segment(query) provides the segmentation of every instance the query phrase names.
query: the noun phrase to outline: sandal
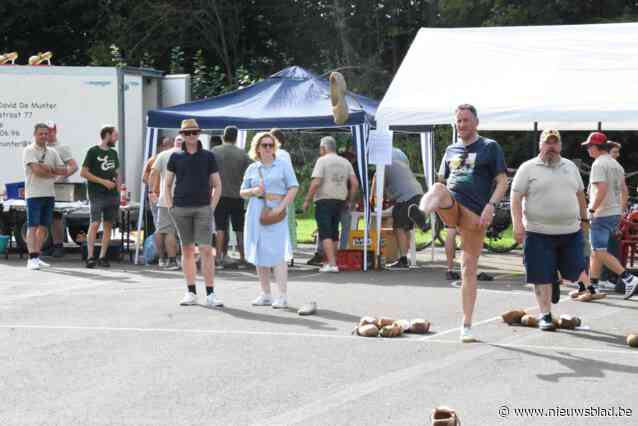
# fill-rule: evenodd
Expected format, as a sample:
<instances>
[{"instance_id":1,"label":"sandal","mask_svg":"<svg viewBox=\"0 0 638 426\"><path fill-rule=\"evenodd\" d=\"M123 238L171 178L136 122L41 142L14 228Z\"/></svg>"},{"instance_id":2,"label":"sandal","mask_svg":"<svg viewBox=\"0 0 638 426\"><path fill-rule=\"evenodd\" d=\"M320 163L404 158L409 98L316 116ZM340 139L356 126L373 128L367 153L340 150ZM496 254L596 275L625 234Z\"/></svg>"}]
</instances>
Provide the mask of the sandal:
<instances>
[{"instance_id":1,"label":"sandal","mask_svg":"<svg viewBox=\"0 0 638 426\"><path fill-rule=\"evenodd\" d=\"M482 272L477 275L477 280L482 281L493 281L494 279L494 277L484 272Z\"/></svg>"}]
</instances>

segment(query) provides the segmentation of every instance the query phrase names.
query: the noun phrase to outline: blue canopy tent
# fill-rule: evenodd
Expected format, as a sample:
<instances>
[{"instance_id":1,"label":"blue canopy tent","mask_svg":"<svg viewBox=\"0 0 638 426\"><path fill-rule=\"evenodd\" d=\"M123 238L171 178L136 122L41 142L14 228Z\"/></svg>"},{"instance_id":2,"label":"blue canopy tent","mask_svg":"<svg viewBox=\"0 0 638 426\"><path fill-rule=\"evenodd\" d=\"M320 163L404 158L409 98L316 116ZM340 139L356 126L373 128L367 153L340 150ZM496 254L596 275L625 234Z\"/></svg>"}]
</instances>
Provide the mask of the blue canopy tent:
<instances>
[{"instance_id":1,"label":"blue canopy tent","mask_svg":"<svg viewBox=\"0 0 638 426\"><path fill-rule=\"evenodd\" d=\"M329 81L298 66L292 66L282 70L266 79L244 88L216 97L157 110L149 111L147 118L147 138L145 150L145 159L155 154L158 129L179 129L183 119L195 118L203 130L220 130L229 125L235 125L241 130L267 130L275 127L290 130L315 129L341 129L350 131L356 151L364 205L364 240L367 245L367 226L369 219L369 187L367 175L367 142L370 128L374 126L374 118L379 102L375 100L348 92L346 98L349 110L349 120L343 125L335 125L331 112ZM142 222L143 207L145 198L144 184L141 184L139 228ZM138 240L136 251L136 263L139 247ZM367 267L367 258L363 263ZM364 251L365 258L368 251Z\"/></svg>"}]
</instances>

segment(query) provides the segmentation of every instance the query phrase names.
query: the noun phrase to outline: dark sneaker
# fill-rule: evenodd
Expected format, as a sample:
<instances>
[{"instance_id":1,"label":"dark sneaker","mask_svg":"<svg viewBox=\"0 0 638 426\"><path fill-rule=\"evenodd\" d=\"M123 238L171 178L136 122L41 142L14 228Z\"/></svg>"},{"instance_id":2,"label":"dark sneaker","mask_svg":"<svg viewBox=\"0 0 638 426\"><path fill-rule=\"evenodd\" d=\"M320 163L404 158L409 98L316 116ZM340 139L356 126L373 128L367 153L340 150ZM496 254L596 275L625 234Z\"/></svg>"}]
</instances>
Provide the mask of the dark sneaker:
<instances>
[{"instance_id":1,"label":"dark sneaker","mask_svg":"<svg viewBox=\"0 0 638 426\"><path fill-rule=\"evenodd\" d=\"M55 258L60 258L65 256L65 251L64 247L60 247L55 247L52 252L51 256Z\"/></svg>"},{"instance_id":2,"label":"dark sneaker","mask_svg":"<svg viewBox=\"0 0 638 426\"><path fill-rule=\"evenodd\" d=\"M420 210L416 204L411 204L408 208L408 216L411 221L419 228L424 232L427 232L429 229L429 224L427 223L427 219L424 213Z\"/></svg>"},{"instance_id":3,"label":"dark sneaker","mask_svg":"<svg viewBox=\"0 0 638 426\"><path fill-rule=\"evenodd\" d=\"M387 266L387 268L392 270L403 269L401 270L409 269L409 266L406 258L399 258L398 260L394 262Z\"/></svg>"},{"instance_id":4,"label":"dark sneaker","mask_svg":"<svg viewBox=\"0 0 638 426\"><path fill-rule=\"evenodd\" d=\"M110 267L110 263L107 258L99 258L97 262L98 266L103 267L109 268Z\"/></svg>"},{"instance_id":5,"label":"dark sneaker","mask_svg":"<svg viewBox=\"0 0 638 426\"><path fill-rule=\"evenodd\" d=\"M323 264L323 256L318 253L315 253L306 263L307 265L318 266L322 266Z\"/></svg>"},{"instance_id":6,"label":"dark sneaker","mask_svg":"<svg viewBox=\"0 0 638 426\"><path fill-rule=\"evenodd\" d=\"M494 280L494 276L491 275L484 272L482 272L477 275L477 280L480 281L492 281Z\"/></svg>"},{"instance_id":7,"label":"dark sneaker","mask_svg":"<svg viewBox=\"0 0 638 426\"><path fill-rule=\"evenodd\" d=\"M617 293L624 294L626 289L625 284L621 281L623 280L618 279L617 283L616 281L615 292Z\"/></svg>"},{"instance_id":8,"label":"dark sneaker","mask_svg":"<svg viewBox=\"0 0 638 426\"><path fill-rule=\"evenodd\" d=\"M449 280L453 281L456 280L460 280L461 278L460 274L457 272L452 270L448 270L446 273L446 279Z\"/></svg>"},{"instance_id":9,"label":"dark sneaker","mask_svg":"<svg viewBox=\"0 0 638 426\"><path fill-rule=\"evenodd\" d=\"M551 313L549 314L543 315L540 319L539 324L539 328L543 331L555 331L556 327L552 320L552 316Z\"/></svg>"},{"instance_id":10,"label":"dark sneaker","mask_svg":"<svg viewBox=\"0 0 638 426\"><path fill-rule=\"evenodd\" d=\"M97 260L94 258L88 258L86 262L86 268L92 269L96 267L97 265Z\"/></svg>"},{"instance_id":11,"label":"dark sneaker","mask_svg":"<svg viewBox=\"0 0 638 426\"><path fill-rule=\"evenodd\" d=\"M178 271L181 269L179 265L176 260L177 259L170 259L172 260L168 260L166 264L165 269L169 271Z\"/></svg>"}]
</instances>

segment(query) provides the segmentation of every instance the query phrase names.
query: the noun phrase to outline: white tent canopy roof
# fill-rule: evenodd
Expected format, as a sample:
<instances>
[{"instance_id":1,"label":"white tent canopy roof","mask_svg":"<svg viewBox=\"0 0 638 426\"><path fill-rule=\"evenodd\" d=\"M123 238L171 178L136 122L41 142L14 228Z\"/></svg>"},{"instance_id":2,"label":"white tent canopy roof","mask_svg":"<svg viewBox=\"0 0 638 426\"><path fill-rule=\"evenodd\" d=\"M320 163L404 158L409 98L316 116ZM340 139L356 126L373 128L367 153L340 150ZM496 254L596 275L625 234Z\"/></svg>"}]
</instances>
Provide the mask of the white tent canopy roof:
<instances>
[{"instance_id":1,"label":"white tent canopy roof","mask_svg":"<svg viewBox=\"0 0 638 426\"><path fill-rule=\"evenodd\" d=\"M480 129L503 130L532 130L536 121L540 129L581 130L596 129L601 121L603 130L638 130L638 23L617 24L443 29L422 28L418 33L380 105L376 116L379 126L420 126L452 123L454 107L462 103L471 103L477 107L480 120Z\"/></svg>"}]
</instances>

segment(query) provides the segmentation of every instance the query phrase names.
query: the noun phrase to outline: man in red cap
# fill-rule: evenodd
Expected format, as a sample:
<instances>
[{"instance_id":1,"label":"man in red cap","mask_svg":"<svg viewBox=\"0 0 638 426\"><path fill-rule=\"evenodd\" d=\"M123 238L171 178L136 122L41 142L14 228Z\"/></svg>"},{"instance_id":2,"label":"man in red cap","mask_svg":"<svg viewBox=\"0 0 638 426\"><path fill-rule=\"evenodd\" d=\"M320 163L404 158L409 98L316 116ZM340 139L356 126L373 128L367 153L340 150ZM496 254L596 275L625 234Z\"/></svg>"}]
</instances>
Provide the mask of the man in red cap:
<instances>
[{"instance_id":1,"label":"man in red cap","mask_svg":"<svg viewBox=\"0 0 638 426\"><path fill-rule=\"evenodd\" d=\"M610 238L616 231L620 222L621 216L626 206L628 194L623 167L608 154L612 146L608 141L606 135L601 132L592 132L582 145L586 147L588 154L595 160L591 169L589 187L589 203L588 210L591 218L590 237L592 249L592 255L590 259L590 273L592 285L597 286L603 265L618 275L625 285L625 299L629 299L638 292L638 278L629 273L614 256L607 251Z\"/></svg>"}]
</instances>

